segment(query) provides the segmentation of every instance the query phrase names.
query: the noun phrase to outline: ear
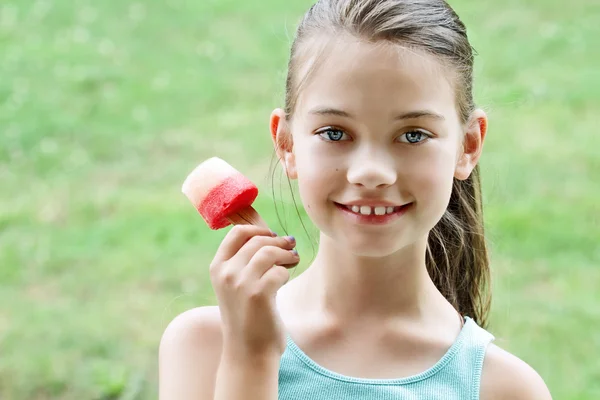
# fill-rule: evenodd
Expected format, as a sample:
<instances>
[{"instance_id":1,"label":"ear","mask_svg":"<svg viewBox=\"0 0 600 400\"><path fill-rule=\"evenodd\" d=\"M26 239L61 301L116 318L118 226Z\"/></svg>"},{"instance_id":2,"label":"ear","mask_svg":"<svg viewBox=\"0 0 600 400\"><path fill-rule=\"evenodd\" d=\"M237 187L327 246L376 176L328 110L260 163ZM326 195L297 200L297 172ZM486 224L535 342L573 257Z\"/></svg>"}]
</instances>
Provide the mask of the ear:
<instances>
[{"instance_id":1,"label":"ear","mask_svg":"<svg viewBox=\"0 0 600 400\"><path fill-rule=\"evenodd\" d=\"M484 140L487 132L488 122L487 116L483 110L478 109L473 112L465 132L456 167L454 177L460 180L465 180L468 178L478 162L482 152Z\"/></svg>"},{"instance_id":2,"label":"ear","mask_svg":"<svg viewBox=\"0 0 600 400\"><path fill-rule=\"evenodd\" d=\"M281 108L277 108L271 113L270 122L270 132L277 155L285 170L287 175L291 179L297 179L295 156L293 152L293 139L285 113Z\"/></svg>"}]
</instances>

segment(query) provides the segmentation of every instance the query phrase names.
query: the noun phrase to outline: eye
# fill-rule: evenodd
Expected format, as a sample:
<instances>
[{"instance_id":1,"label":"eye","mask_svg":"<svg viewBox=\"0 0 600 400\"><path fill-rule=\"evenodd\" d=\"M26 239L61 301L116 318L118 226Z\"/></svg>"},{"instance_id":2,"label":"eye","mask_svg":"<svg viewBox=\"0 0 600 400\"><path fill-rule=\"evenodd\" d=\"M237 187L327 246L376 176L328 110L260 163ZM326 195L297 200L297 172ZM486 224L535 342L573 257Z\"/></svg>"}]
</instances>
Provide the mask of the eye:
<instances>
[{"instance_id":1,"label":"eye","mask_svg":"<svg viewBox=\"0 0 600 400\"><path fill-rule=\"evenodd\" d=\"M338 129L332 128L327 128L327 129L317 132L318 135L326 141L341 141L345 134L347 136L348 135L344 132Z\"/></svg>"},{"instance_id":2,"label":"eye","mask_svg":"<svg viewBox=\"0 0 600 400\"><path fill-rule=\"evenodd\" d=\"M416 130L411 131L407 132L400 137L406 137L406 140L400 140L403 142L413 144L418 144L423 142L432 137L432 136L422 131Z\"/></svg>"}]
</instances>

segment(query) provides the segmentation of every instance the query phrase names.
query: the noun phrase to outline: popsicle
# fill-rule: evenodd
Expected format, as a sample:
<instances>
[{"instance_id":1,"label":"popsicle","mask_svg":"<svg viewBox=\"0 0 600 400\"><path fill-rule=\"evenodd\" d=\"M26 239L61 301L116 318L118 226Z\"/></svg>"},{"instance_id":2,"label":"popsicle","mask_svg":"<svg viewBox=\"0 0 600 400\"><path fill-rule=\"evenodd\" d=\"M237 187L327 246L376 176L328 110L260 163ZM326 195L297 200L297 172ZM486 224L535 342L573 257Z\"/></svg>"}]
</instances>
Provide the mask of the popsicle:
<instances>
[{"instance_id":1,"label":"popsicle","mask_svg":"<svg viewBox=\"0 0 600 400\"><path fill-rule=\"evenodd\" d=\"M252 206L254 201L258 195L258 188L245 176L225 161L217 157L212 157L199 164L187 177L182 186L182 191L198 211L210 228L214 230L224 228L232 224L251 224L266 227L268 226Z\"/></svg>"}]
</instances>

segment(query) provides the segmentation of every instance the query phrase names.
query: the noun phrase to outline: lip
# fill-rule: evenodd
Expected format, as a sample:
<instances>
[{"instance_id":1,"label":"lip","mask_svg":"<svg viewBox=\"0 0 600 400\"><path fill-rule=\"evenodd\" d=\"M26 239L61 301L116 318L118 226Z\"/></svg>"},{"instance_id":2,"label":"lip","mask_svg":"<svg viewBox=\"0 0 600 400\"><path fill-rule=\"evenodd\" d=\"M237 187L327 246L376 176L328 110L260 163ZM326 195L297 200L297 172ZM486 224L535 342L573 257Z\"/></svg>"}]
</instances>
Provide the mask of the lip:
<instances>
[{"instance_id":1,"label":"lip","mask_svg":"<svg viewBox=\"0 0 600 400\"><path fill-rule=\"evenodd\" d=\"M387 201L375 200L371 201L367 200L360 200L356 201L345 202L337 203L339 204L347 206L367 206L376 207L380 206L391 207L399 207L404 206L398 204L389 202ZM408 204L403 204L406 205Z\"/></svg>"},{"instance_id":2,"label":"lip","mask_svg":"<svg viewBox=\"0 0 600 400\"><path fill-rule=\"evenodd\" d=\"M369 215L362 215L353 212L346 207L348 205L375 205L384 206L385 204L380 202L371 203L369 204L356 202L346 204L334 203L336 207L342 212L344 216L354 223L366 225L383 225L388 224L396 220L406 213L407 210L410 209L413 203L409 203L401 206L399 210L390 214L378 215L373 214ZM393 206L392 203L386 206Z\"/></svg>"}]
</instances>

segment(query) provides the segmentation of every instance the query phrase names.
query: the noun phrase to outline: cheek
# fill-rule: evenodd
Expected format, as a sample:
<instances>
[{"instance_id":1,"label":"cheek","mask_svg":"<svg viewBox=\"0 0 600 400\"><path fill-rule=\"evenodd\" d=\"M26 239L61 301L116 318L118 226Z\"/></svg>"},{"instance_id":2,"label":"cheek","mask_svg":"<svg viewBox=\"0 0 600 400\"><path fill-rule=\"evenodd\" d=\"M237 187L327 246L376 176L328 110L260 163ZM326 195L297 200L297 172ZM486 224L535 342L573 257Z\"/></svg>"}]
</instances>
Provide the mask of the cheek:
<instances>
[{"instance_id":1,"label":"cheek","mask_svg":"<svg viewBox=\"0 0 600 400\"><path fill-rule=\"evenodd\" d=\"M300 197L307 213L312 220L316 223L322 222L324 216L320 214L324 211L326 202L335 199L331 197L335 193L339 192L345 181L344 170L342 164L343 160L338 157L336 153L327 148L321 143L315 143L309 139L308 140L300 141L295 144L295 155L297 170L297 181Z\"/></svg>"},{"instance_id":2,"label":"cheek","mask_svg":"<svg viewBox=\"0 0 600 400\"><path fill-rule=\"evenodd\" d=\"M328 163L326 158L317 156L310 146L305 142L300 142L295 144L295 155L297 175L297 179L300 196L308 212L310 212L310 205L315 203L318 199L326 193L323 191L324 182L330 180L330 173L331 167Z\"/></svg>"},{"instance_id":3,"label":"cheek","mask_svg":"<svg viewBox=\"0 0 600 400\"><path fill-rule=\"evenodd\" d=\"M414 174L414 190L417 200L427 204L427 206L433 212L441 217L447 206L451 195L456 160L455 159L455 154L451 148L447 150L432 152L431 155L424 157L420 160Z\"/></svg>"},{"instance_id":4,"label":"cheek","mask_svg":"<svg viewBox=\"0 0 600 400\"><path fill-rule=\"evenodd\" d=\"M324 193L328 187L332 187L339 182L339 173L343 159L339 157L339 154L313 137L304 138L295 143L294 149L297 168L298 179L300 187L320 187L320 192Z\"/></svg>"},{"instance_id":5,"label":"cheek","mask_svg":"<svg viewBox=\"0 0 600 400\"><path fill-rule=\"evenodd\" d=\"M315 225L320 226L324 218L323 211L324 209L323 204L327 199L327 195L328 193L321 180L322 176L314 164L308 163L299 167L299 172L297 182L300 200L309 218Z\"/></svg>"}]
</instances>

